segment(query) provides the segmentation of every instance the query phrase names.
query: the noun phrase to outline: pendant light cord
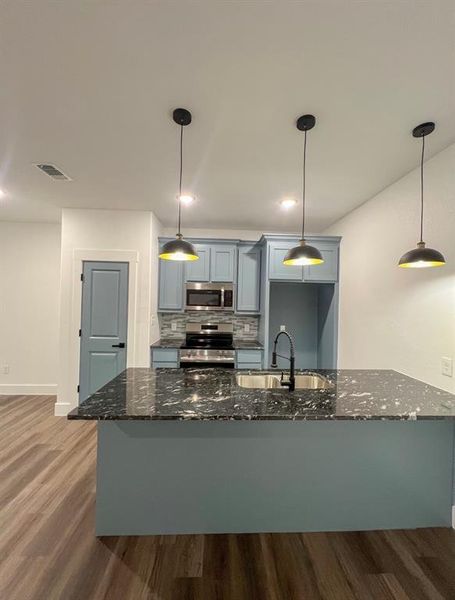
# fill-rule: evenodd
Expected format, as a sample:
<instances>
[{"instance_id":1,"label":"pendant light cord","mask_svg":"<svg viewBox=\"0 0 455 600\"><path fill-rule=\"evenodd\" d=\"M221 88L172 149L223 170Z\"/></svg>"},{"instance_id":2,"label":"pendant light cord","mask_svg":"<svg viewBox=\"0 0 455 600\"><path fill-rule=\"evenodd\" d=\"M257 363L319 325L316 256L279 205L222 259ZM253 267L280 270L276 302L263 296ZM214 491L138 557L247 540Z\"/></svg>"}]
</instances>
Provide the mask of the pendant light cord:
<instances>
[{"instance_id":1,"label":"pendant light cord","mask_svg":"<svg viewBox=\"0 0 455 600\"><path fill-rule=\"evenodd\" d=\"M423 242L423 228L424 206L424 190L423 192L424 186L424 164L425 142L425 136L422 136L422 142L421 165L420 172L421 194L421 208L420 231L420 242Z\"/></svg>"},{"instance_id":2,"label":"pendant light cord","mask_svg":"<svg viewBox=\"0 0 455 600\"><path fill-rule=\"evenodd\" d=\"M183 164L183 131L184 127L181 124L180 137L180 160L179 181L179 185L178 208L178 235L181 236L181 204L182 186Z\"/></svg>"},{"instance_id":3,"label":"pendant light cord","mask_svg":"<svg viewBox=\"0 0 455 600\"><path fill-rule=\"evenodd\" d=\"M303 157L302 185L302 234L301 239L304 240L305 222L305 207L306 185L306 156L307 136L307 132L305 129L304 134Z\"/></svg>"}]
</instances>

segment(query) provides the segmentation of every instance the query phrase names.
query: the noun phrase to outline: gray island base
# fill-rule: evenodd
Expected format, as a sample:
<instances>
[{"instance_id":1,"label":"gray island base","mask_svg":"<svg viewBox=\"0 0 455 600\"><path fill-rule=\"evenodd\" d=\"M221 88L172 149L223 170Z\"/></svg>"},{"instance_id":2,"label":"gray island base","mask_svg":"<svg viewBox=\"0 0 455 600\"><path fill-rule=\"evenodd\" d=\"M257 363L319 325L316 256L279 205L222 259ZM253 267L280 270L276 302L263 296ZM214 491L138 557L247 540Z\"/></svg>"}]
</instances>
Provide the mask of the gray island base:
<instances>
[{"instance_id":1,"label":"gray island base","mask_svg":"<svg viewBox=\"0 0 455 600\"><path fill-rule=\"evenodd\" d=\"M153 534L332 531L451 526L453 424L449 421L162 421L101 421L98 425L98 447L96 525L96 535L146 535Z\"/></svg>"},{"instance_id":2,"label":"gray island base","mask_svg":"<svg viewBox=\"0 0 455 600\"><path fill-rule=\"evenodd\" d=\"M241 389L235 382L235 372L129 369L71 412L69 419L98 419L98 448L96 518L96 535L130 535L249 532L294 532L451 526L455 396L392 371L343 371L323 372L334 386L327 390L271 390Z\"/></svg>"}]
</instances>

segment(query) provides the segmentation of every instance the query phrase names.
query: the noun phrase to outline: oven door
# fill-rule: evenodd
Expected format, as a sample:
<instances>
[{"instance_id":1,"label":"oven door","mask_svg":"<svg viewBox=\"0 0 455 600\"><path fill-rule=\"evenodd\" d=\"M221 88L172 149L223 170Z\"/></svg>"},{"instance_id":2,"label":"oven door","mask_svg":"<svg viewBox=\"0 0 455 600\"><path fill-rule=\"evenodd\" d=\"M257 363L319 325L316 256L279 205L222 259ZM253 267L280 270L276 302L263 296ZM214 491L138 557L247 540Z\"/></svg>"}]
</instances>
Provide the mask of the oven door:
<instances>
[{"instance_id":1,"label":"oven door","mask_svg":"<svg viewBox=\"0 0 455 600\"><path fill-rule=\"evenodd\" d=\"M209 367L224 368L234 368L235 364L235 350L219 350L195 348L193 349L187 348L180 351L180 368L205 368Z\"/></svg>"},{"instance_id":2,"label":"oven door","mask_svg":"<svg viewBox=\"0 0 455 600\"><path fill-rule=\"evenodd\" d=\"M194 310L201 311L205 310L209 311L216 310L223 310L223 288L218 288L204 284L186 284L186 299L185 306L186 310Z\"/></svg>"}]
</instances>

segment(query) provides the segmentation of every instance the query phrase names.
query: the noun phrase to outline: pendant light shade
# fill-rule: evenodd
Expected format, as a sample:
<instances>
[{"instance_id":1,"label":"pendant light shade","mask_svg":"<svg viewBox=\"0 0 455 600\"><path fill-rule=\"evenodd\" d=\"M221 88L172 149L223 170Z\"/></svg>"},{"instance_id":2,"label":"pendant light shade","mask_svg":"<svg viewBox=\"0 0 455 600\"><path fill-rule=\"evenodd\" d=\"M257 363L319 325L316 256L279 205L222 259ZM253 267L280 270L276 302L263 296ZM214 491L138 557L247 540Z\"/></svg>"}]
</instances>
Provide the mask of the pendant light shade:
<instances>
[{"instance_id":1,"label":"pendant light shade","mask_svg":"<svg viewBox=\"0 0 455 600\"><path fill-rule=\"evenodd\" d=\"M434 249L425 247L425 242L417 242L417 248L409 251L402 256L399 262L399 266L405 268L420 268L442 266L445 264L444 256L438 251Z\"/></svg>"},{"instance_id":2,"label":"pendant light shade","mask_svg":"<svg viewBox=\"0 0 455 600\"><path fill-rule=\"evenodd\" d=\"M287 266L300 266L304 265L308 266L322 264L324 261L320 252L317 248L307 244L304 236L305 230L305 203L306 181L306 154L307 132L314 127L316 120L313 115L303 115L297 121L296 126L298 130L304 132L303 160L302 181L302 230L301 239L298 246L291 248L287 253L282 263Z\"/></svg>"},{"instance_id":3,"label":"pendant light shade","mask_svg":"<svg viewBox=\"0 0 455 600\"><path fill-rule=\"evenodd\" d=\"M423 200L424 168L425 137L434 131L436 125L432 122L427 122L415 127L412 133L414 137L422 139L422 146L420 170L420 189L421 203L420 226L420 240L417 244L417 247L405 253L400 259L398 265L403 268L422 268L437 267L445 265L445 260L443 255L437 250L430 248L426 248L426 244L423 240L423 214L424 204Z\"/></svg>"},{"instance_id":4,"label":"pendant light shade","mask_svg":"<svg viewBox=\"0 0 455 600\"><path fill-rule=\"evenodd\" d=\"M167 242L163 247L159 257L164 260L183 261L191 261L198 260L199 257L193 245L189 242L183 239L182 234L177 234L177 239Z\"/></svg>"},{"instance_id":5,"label":"pendant light shade","mask_svg":"<svg viewBox=\"0 0 455 600\"><path fill-rule=\"evenodd\" d=\"M298 245L289 250L283 261L283 264L292 266L307 265L317 265L323 263L324 261L320 252L317 248L306 244L306 242L303 238Z\"/></svg>"},{"instance_id":6,"label":"pendant light shade","mask_svg":"<svg viewBox=\"0 0 455 600\"><path fill-rule=\"evenodd\" d=\"M179 108L174 110L173 115L173 119L180 127L180 159L179 182L178 209L178 231L176 235L176 239L168 242L164 245L159 255L160 259L175 261L191 261L198 260L199 257L193 245L189 242L183 239L183 235L181 232L181 210L182 200L187 197L182 195L183 158L183 128L191 123L192 118L191 114L187 109Z\"/></svg>"}]
</instances>

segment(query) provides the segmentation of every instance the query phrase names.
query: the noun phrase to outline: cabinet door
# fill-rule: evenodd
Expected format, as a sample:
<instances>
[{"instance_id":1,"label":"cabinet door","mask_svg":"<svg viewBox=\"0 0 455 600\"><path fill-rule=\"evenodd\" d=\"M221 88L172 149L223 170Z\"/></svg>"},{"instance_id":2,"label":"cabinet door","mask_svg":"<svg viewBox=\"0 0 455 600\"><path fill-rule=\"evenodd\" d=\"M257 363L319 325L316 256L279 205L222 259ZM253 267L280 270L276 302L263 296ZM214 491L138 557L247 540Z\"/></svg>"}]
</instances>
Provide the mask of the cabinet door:
<instances>
[{"instance_id":1,"label":"cabinet door","mask_svg":"<svg viewBox=\"0 0 455 600\"><path fill-rule=\"evenodd\" d=\"M308 243L318 248L320 251L324 260L322 264L304 267L304 281L312 281L335 282L338 280L338 261L339 247L335 244L320 242L314 243L310 241Z\"/></svg>"},{"instance_id":2,"label":"cabinet door","mask_svg":"<svg viewBox=\"0 0 455 600\"><path fill-rule=\"evenodd\" d=\"M303 268L298 266L287 266L282 263L289 249L290 249L299 243L297 242L271 242L269 248L269 279L276 280L282 280L303 281Z\"/></svg>"},{"instance_id":3,"label":"cabinet door","mask_svg":"<svg viewBox=\"0 0 455 600\"><path fill-rule=\"evenodd\" d=\"M206 282L210 281L210 247L206 245L194 245L199 256L199 260L191 261L185 263L185 281L196 282Z\"/></svg>"},{"instance_id":4,"label":"cabinet door","mask_svg":"<svg viewBox=\"0 0 455 600\"><path fill-rule=\"evenodd\" d=\"M159 310L183 310L183 262L163 260L160 259L159 264Z\"/></svg>"},{"instance_id":5,"label":"cabinet door","mask_svg":"<svg viewBox=\"0 0 455 600\"><path fill-rule=\"evenodd\" d=\"M179 364L179 351L172 349L152 348L152 368L178 368Z\"/></svg>"},{"instance_id":6,"label":"cabinet door","mask_svg":"<svg viewBox=\"0 0 455 600\"><path fill-rule=\"evenodd\" d=\"M261 254L261 249L254 246L240 246L238 252L238 266L237 295L236 312L259 312L260 306L260 276Z\"/></svg>"},{"instance_id":7,"label":"cabinet door","mask_svg":"<svg viewBox=\"0 0 455 600\"><path fill-rule=\"evenodd\" d=\"M210 280L214 282L233 282L235 269L234 270L236 250L234 245L214 245L211 247L210 258Z\"/></svg>"},{"instance_id":8,"label":"cabinet door","mask_svg":"<svg viewBox=\"0 0 455 600\"><path fill-rule=\"evenodd\" d=\"M251 370L258 369L262 369L262 350L251 350L241 349L236 351L236 368L239 369Z\"/></svg>"}]
</instances>

